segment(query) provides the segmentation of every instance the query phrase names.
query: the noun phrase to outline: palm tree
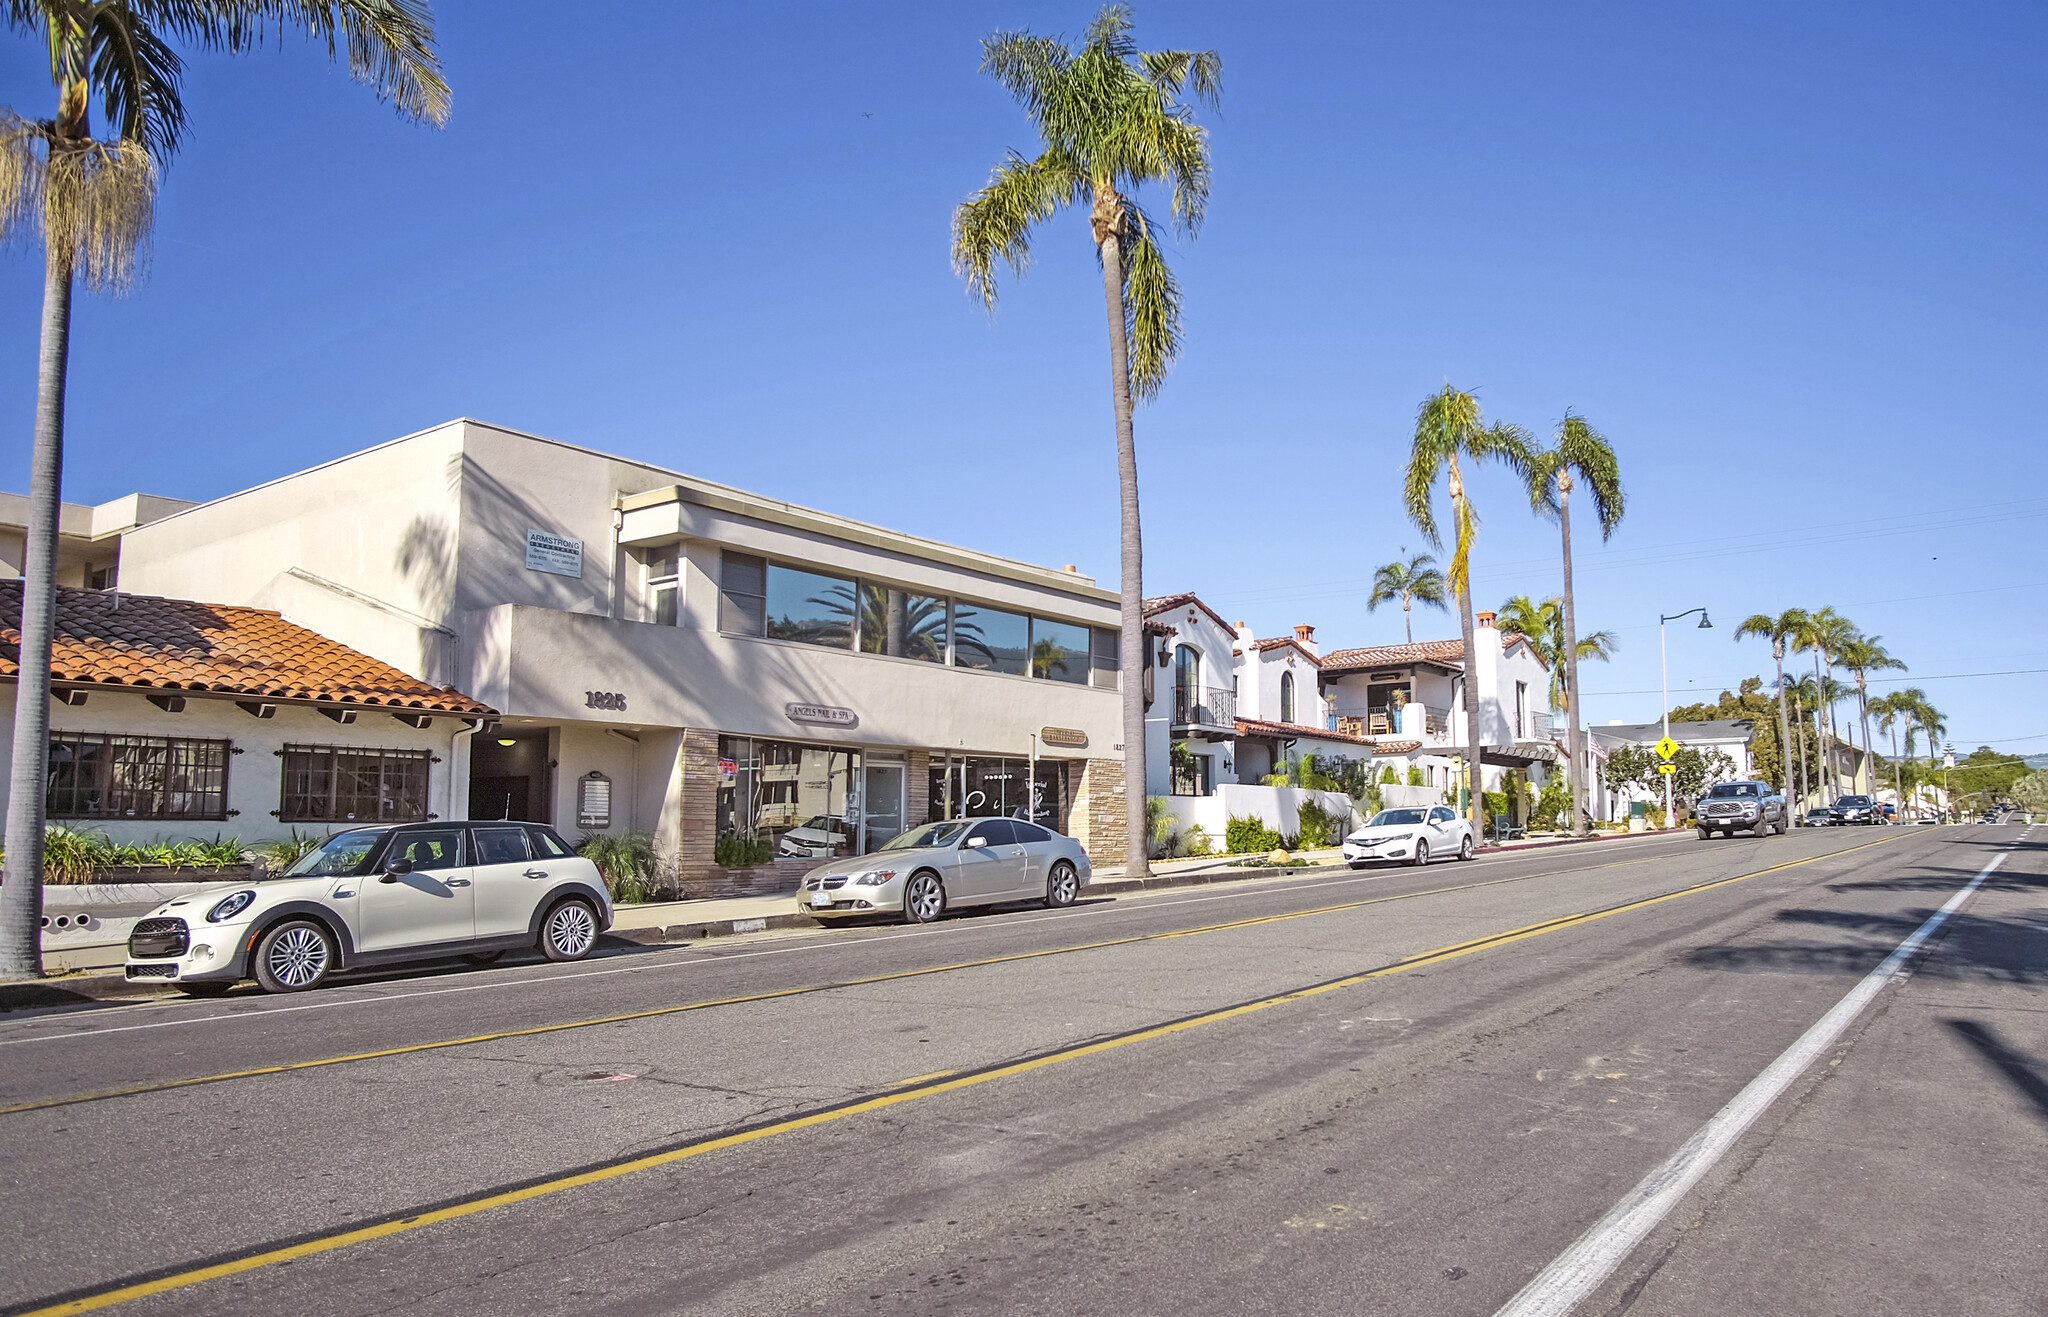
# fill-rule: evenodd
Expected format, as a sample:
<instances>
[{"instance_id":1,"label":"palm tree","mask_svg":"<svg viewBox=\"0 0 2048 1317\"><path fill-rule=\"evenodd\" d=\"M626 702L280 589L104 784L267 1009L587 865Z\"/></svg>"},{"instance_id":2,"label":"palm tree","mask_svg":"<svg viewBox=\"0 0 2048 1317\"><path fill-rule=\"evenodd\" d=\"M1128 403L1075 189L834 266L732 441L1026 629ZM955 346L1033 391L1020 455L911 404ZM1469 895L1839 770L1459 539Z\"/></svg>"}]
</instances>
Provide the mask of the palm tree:
<instances>
[{"instance_id":1,"label":"palm tree","mask_svg":"<svg viewBox=\"0 0 2048 1317\"><path fill-rule=\"evenodd\" d=\"M984 186L958 207L953 222L953 263L992 313L996 300L995 266L999 258L1020 276L1027 264L1032 229L1067 204L1089 202L1092 240L1104 275L1121 495L1121 638L1128 873L1142 877L1147 871L1145 840L1145 708L1139 667L1144 661L1142 555L1132 401L1155 396L1180 346L1180 291L1156 241L1157 223L1129 195L1141 183L1164 182L1171 189L1171 211L1180 229L1192 236L1199 227L1211 183L1207 133L1180 97L1185 89L1213 106L1220 90L1220 58L1214 51L1139 52L1132 39L1130 10L1112 3L1090 25L1081 49L1070 50L1062 39L1003 32L984 40L982 67L1012 93L1039 131L1044 149L1034 160L1013 151Z\"/></svg>"},{"instance_id":2,"label":"palm tree","mask_svg":"<svg viewBox=\"0 0 2048 1317\"><path fill-rule=\"evenodd\" d=\"M32 120L0 107L0 238L39 237L46 266L28 521L22 572L24 591L5 853L17 881L0 886L0 979L40 976L40 881L45 824L49 682L67 366L74 284L81 275L89 289L121 292L132 284L145 263L160 167L176 150L187 123L180 88L183 65L171 39L208 51L242 52L264 43L273 26L295 26L326 42L330 59L346 44L350 73L411 119L442 123L450 99L434 53L431 17L424 0L85 0L10 0L10 24L47 47L57 96L53 118ZM89 109L96 98L106 114L108 135L94 136Z\"/></svg>"},{"instance_id":3,"label":"palm tree","mask_svg":"<svg viewBox=\"0 0 2048 1317\"><path fill-rule=\"evenodd\" d=\"M1397 561L1381 566L1375 574L1367 603L1368 612L1374 611L1382 604L1399 597L1403 606L1407 643L1413 644L1412 619L1412 603L1418 601L1447 611L1445 576L1436 568L1434 555L1417 554L1405 562Z\"/></svg>"},{"instance_id":4,"label":"palm tree","mask_svg":"<svg viewBox=\"0 0 2048 1317\"><path fill-rule=\"evenodd\" d=\"M1845 642L1840 653L1842 664L1854 674L1863 737L1866 766L1870 764L1873 747L1871 736L1870 701L1867 688L1867 677L1870 672L1889 670L1906 671L1906 665L1889 654L1883 645L1881 636L1867 636L1857 633Z\"/></svg>"},{"instance_id":5,"label":"palm tree","mask_svg":"<svg viewBox=\"0 0 2048 1317\"><path fill-rule=\"evenodd\" d=\"M1475 835L1482 830L1483 782L1480 763L1480 714L1478 694L1472 687L1476 634L1470 594L1469 559L1479 521L1465 486L1460 457L1470 458L1475 465L1488 460L1502 460L1520 474L1529 464L1527 435L1517 427L1503 423L1487 427L1476 398L1446 383L1441 392L1426 399L1419 408L1404 490L1405 509L1410 520L1433 546L1442 547L1433 512L1433 490L1439 474L1447 472L1447 486L1454 512L1455 546L1446 582L1457 595L1465 653L1465 694L1469 785L1468 810Z\"/></svg>"},{"instance_id":6,"label":"palm tree","mask_svg":"<svg viewBox=\"0 0 2048 1317\"><path fill-rule=\"evenodd\" d=\"M1928 739L1928 766L1930 770L1939 760L1940 743L1946 734L1945 717L1921 696L1915 701L1914 718Z\"/></svg>"},{"instance_id":7,"label":"palm tree","mask_svg":"<svg viewBox=\"0 0 2048 1317\"><path fill-rule=\"evenodd\" d=\"M1583 419L1566 412L1553 447L1532 452L1527 474L1530 502L1539 515L1554 516L1560 524L1563 556L1562 634L1561 652L1567 705L1569 769L1573 830L1580 833L1588 827L1581 811L1583 755L1578 698L1577 662L1584 655L1576 639L1575 597L1569 497L1582 478L1600 521L1604 541L1610 537L1624 514L1625 500L1619 476L1618 462L1608 441ZM1594 656L1604 659L1605 651Z\"/></svg>"},{"instance_id":8,"label":"palm tree","mask_svg":"<svg viewBox=\"0 0 2048 1317\"><path fill-rule=\"evenodd\" d=\"M1537 602L1525 594L1508 599L1498 611L1498 628L1504 633L1523 634L1550 671L1548 698L1549 708L1554 712L1566 710L1570 699L1570 678L1563 658L1567 652L1566 611L1561 598L1554 597ZM1603 630L1579 640L1575 647L1577 659L1608 661L1619 645L1614 632Z\"/></svg>"},{"instance_id":9,"label":"palm tree","mask_svg":"<svg viewBox=\"0 0 2048 1317\"><path fill-rule=\"evenodd\" d=\"M1855 625L1830 607L1823 607L1807 616L1807 624L1795 638L1795 647L1801 651L1809 650L1814 654L1816 690L1826 692L1832 689L1842 690L1842 695L1837 695L1824 706L1825 728L1822 733L1821 760L1827 770L1827 786L1839 795L1840 786L1829 744L1834 738L1833 713L1834 703L1846 694L1845 688L1836 687L1831 678L1837 654L1856 632Z\"/></svg>"},{"instance_id":10,"label":"palm tree","mask_svg":"<svg viewBox=\"0 0 2048 1317\"><path fill-rule=\"evenodd\" d=\"M1805 627L1808 619L1802 609L1787 609L1777 617L1759 613L1751 616L1735 629L1734 638L1738 641L1752 635L1770 638L1777 671L1777 691L1781 725L1780 732L1783 747L1780 790L1792 789L1792 742L1790 732L1791 723L1787 708L1787 689L1784 668L1784 660L1788 645Z\"/></svg>"},{"instance_id":11,"label":"palm tree","mask_svg":"<svg viewBox=\"0 0 2048 1317\"><path fill-rule=\"evenodd\" d=\"M1875 715L1880 729L1886 732L1891 738L1895 776L1895 794L1899 810L1903 812L1906 805L1903 789L1903 763L1898 753L1898 744L1895 726L1902 721L1910 724L1913 701L1909 698L1901 698L1907 692L1896 692L1868 702L1866 715Z\"/></svg>"}]
</instances>

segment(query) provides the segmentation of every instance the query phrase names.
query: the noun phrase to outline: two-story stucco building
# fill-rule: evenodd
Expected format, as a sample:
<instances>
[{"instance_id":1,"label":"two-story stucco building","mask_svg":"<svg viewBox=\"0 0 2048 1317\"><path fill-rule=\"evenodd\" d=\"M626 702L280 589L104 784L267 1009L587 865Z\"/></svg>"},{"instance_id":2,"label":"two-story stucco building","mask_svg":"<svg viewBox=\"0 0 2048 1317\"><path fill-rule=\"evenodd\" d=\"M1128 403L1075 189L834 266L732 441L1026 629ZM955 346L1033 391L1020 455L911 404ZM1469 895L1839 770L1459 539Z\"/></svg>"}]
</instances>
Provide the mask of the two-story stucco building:
<instances>
[{"instance_id":1,"label":"two-story stucco building","mask_svg":"<svg viewBox=\"0 0 2048 1317\"><path fill-rule=\"evenodd\" d=\"M769 853L800 869L822 854L867 850L927 817L1024 811L1083 840L1099 864L1122 861L1123 780L1118 688L1117 595L1082 575L948 545L541 437L462 419L159 519L125 533L119 571L126 590L267 608L435 684L457 687L502 713L494 735L474 737L469 766L469 815L546 820L565 832L652 831L691 891L709 891ZM745 876L747 884L789 881L787 873Z\"/></svg>"}]
</instances>

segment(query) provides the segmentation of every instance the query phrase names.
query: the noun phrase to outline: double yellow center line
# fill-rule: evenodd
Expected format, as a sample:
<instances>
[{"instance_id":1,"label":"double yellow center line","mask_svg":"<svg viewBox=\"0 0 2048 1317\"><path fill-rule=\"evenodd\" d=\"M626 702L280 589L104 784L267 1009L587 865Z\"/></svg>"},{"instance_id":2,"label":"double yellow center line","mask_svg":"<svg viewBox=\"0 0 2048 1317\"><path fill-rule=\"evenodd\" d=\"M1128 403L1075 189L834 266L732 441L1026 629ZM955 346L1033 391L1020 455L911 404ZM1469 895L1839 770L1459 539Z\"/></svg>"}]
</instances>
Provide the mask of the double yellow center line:
<instances>
[{"instance_id":1,"label":"double yellow center line","mask_svg":"<svg viewBox=\"0 0 2048 1317\"><path fill-rule=\"evenodd\" d=\"M1374 980L1688 897L1902 839L1888 838L1593 911L1566 916L1423 952L1383 966L1115 1036L964 1074L937 1077L843 1105L788 1118L350 1229L316 1236L66 1300L22 1313L19 1317L47 1317L88 1312L214 1280L251 1272L629 1176L708 1154L1032 1072L1329 994ZM1112 940L1087 946L1111 946L1273 922L1404 899L1390 897L1175 932ZM1489 886L1519 879L1504 879L1405 895L1411 897ZM1060 953L1044 951L946 967L1001 963ZM701 1003L617 1017L632 1020L716 1003ZM855 982L880 982L939 971L926 969ZM794 989L736 1000L760 1000L818 990ZM577 1026L549 1026L492 1037L505 1037Z\"/></svg>"}]
</instances>

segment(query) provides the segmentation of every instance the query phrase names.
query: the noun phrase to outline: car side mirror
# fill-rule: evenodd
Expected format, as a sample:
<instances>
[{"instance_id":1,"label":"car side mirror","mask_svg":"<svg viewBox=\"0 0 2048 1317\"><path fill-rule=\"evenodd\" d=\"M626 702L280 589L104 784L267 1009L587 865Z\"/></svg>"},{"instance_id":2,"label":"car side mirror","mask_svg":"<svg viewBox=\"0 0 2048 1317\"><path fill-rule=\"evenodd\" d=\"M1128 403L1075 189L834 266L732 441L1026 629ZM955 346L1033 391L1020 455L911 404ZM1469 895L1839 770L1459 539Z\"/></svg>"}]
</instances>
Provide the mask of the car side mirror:
<instances>
[{"instance_id":1,"label":"car side mirror","mask_svg":"<svg viewBox=\"0 0 2048 1317\"><path fill-rule=\"evenodd\" d=\"M397 859L388 864L379 881L387 884L396 882L399 877L412 872L412 865L409 860Z\"/></svg>"},{"instance_id":2,"label":"car side mirror","mask_svg":"<svg viewBox=\"0 0 2048 1317\"><path fill-rule=\"evenodd\" d=\"M988 838L978 835L968 838L965 844L967 848L974 849L985 848L989 843Z\"/></svg>"}]
</instances>

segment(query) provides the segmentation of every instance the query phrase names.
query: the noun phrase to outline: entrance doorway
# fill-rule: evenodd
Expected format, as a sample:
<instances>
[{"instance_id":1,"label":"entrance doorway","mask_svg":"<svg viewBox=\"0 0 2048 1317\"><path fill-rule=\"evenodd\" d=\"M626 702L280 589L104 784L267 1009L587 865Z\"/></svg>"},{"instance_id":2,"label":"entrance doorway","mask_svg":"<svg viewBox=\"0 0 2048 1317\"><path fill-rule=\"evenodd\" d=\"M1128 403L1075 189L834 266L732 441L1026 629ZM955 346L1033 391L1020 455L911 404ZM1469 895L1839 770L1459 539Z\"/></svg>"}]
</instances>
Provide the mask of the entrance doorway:
<instances>
[{"instance_id":1,"label":"entrance doorway","mask_svg":"<svg viewBox=\"0 0 2048 1317\"><path fill-rule=\"evenodd\" d=\"M863 853L871 852L904 830L906 803L906 766L901 763L869 762L863 768L864 828Z\"/></svg>"},{"instance_id":2,"label":"entrance doorway","mask_svg":"<svg viewBox=\"0 0 2048 1317\"><path fill-rule=\"evenodd\" d=\"M472 738L471 770L468 818L481 820L508 819L550 823L552 801L548 730L506 732Z\"/></svg>"}]
</instances>

